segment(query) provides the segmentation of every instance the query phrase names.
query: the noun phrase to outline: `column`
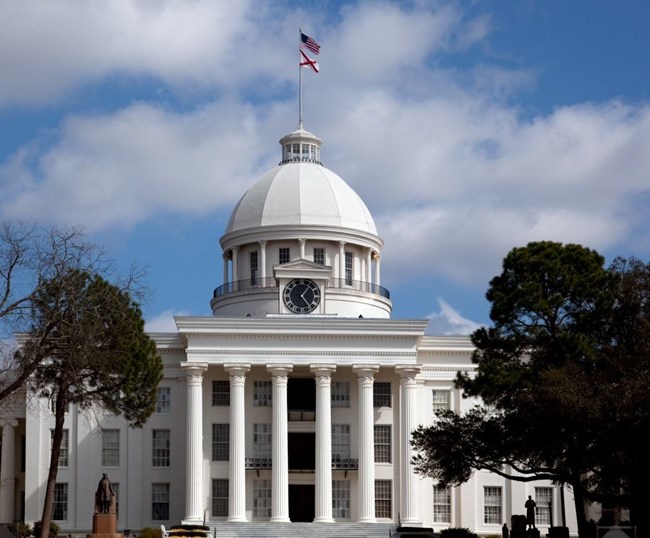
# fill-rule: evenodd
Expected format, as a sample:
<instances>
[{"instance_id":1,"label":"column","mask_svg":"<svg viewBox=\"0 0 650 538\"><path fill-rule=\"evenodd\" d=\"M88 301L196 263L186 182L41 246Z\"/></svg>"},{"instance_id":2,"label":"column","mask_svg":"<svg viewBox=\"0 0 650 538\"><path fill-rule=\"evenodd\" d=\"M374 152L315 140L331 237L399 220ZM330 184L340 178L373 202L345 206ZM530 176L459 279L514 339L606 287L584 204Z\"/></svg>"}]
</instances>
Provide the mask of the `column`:
<instances>
[{"instance_id":1,"label":"column","mask_svg":"<svg viewBox=\"0 0 650 538\"><path fill-rule=\"evenodd\" d=\"M267 241L259 241L260 249L260 277L261 281L260 286L265 287L266 285L266 247Z\"/></svg>"},{"instance_id":2,"label":"column","mask_svg":"<svg viewBox=\"0 0 650 538\"><path fill-rule=\"evenodd\" d=\"M379 365L355 365L352 370L358 375L359 395L359 480L358 486L359 494L359 516L358 521L368 523L376 522L375 513L375 489L374 431L373 385L374 381L374 375L379 369Z\"/></svg>"},{"instance_id":3,"label":"column","mask_svg":"<svg viewBox=\"0 0 650 538\"><path fill-rule=\"evenodd\" d=\"M202 447L203 435L202 412L202 377L207 367L207 363L191 363L185 362L180 364L186 372L187 388L187 435L186 478L186 500L184 524L201 524L203 520L203 481L202 464L203 458Z\"/></svg>"},{"instance_id":4,"label":"column","mask_svg":"<svg viewBox=\"0 0 650 538\"><path fill-rule=\"evenodd\" d=\"M289 522L288 461L288 422L287 395L288 373L292 371L292 365L286 364L266 365L272 377L273 392L272 397L273 404L272 411L272 508L271 522Z\"/></svg>"},{"instance_id":5,"label":"column","mask_svg":"<svg viewBox=\"0 0 650 538\"><path fill-rule=\"evenodd\" d=\"M228 521L239 522L246 522L246 500L245 451L245 377L250 368L250 364L225 364L224 368L229 373L230 387L230 421L229 466L229 500Z\"/></svg>"},{"instance_id":6,"label":"column","mask_svg":"<svg viewBox=\"0 0 650 538\"><path fill-rule=\"evenodd\" d=\"M0 420L0 425L2 428L2 450L0 464L0 522L7 523L13 523L15 515L15 429L18 424L17 420L13 419Z\"/></svg>"},{"instance_id":7,"label":"column","mask_svg":"<svg viewBox=\"0 0 650 538\"><path fill-rule=\"evenodd\" d=\"M229 257L224 252L223 257L223 283L227 285L230 281L229 276Z\"/></svg>"},{"instance_id":8,"label":"column","mask_svg":"<svg viewBox=\"0 0 650 538\"><path fill-rule=\"evenodd\" d=\"M375 276L374 283L376 286L380 286L381 282L380 277L380 261L381 257L379 253L378 252L375 256Z\"/></svg>"},{"instance_id":9,"label":"column","mask_svg":"<svg viewBox=\"0 0 650 538\"><path fill-rule=\"evenodd\" d=\"M315 481L315 515L314 522L323 523L335 522L332 516L332 444L331 433L332 429L331 420L331 375L336 369L336 365L311 365L310 370L315 374L316 388L316 458Z\"/></svg>"},{"instance_id":10,"label":"column","mask_svg":"<svg viewBox=\"0 0 650 538\"><path fill-rule=\"evenodd\" d=\"M345 246L347 244L343 241L339 241L339 278L340 280L339 287L343 287L345 284Z\"/></svg>"},{"instance_id":11,"label":"column","mask_svg":"<svg viewBox=\"0 0 650 538\"><path fill-rule=\"evenodd\" d=\"M240 247L236 246L231 248L232 258L232 271L233 291L239 291L238 285L233 283L240 281L238 274L238 251Z\"/></svg>"},{"instance_id":12,"label":"column","mask_svg":"<svg viewBox=\"0 0 650 538\"><path fill-rule=\"evenodd\" d=\"M369 285L370 285L371 285L373 280L372 277L372 249L368 249L366 257L366 269L365 278ZM369 286L370 290L373 286Z\"/></svg>"},{"instance_id":13,"label":"column","mask_svg":"<svg viewBox=\"0 0 650 538\"><path fill-rule=\"evenodd\" d=\"M411 432L418 427L417 414L417 392L418 388L416 378L421 369L415 365L396 366L396 370L400 377L400 477L400 512L402 524L406 526L420 526L421 522L418 511L418 482L411 464L413 453L410 443Z\"/></svg>"}]
</instances>

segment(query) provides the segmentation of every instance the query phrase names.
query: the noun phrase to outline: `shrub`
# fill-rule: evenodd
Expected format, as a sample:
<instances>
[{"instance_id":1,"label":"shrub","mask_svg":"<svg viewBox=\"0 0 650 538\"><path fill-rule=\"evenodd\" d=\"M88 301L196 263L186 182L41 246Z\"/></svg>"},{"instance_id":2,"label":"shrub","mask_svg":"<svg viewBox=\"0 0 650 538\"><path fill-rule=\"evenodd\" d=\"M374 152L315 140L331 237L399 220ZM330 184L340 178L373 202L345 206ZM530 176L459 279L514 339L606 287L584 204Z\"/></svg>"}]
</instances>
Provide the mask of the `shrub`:
<instances>
[{"instance_id":1,"label":"shrub","mask_svg":"<svg viewBox=\"0 0 650 538\"><path fill-rule=\"evenodd\" d=\"M57 538L60 528L58 524L52 521L51 520L49 528L49 535L48 533L49 538ZM41 533L41 521L36 521L33 526L33 533L35 537L39 537Z\"/></svg>"},{"instance_id":2,"label":"shrub","mask_svg":"<svg viewBox=\"0 0 650 538\"><path fill-rule=\"evenodd\" d=\"M9 531L18 538L29 538L33 536L33 530L31 525L21 522L20 523L12 524L8 526Z\"/></svg>"},{"instance_id":3,"label":"shrub","mask_svg":"<svg viewBox=\"0 0 650 538\"><path fill-rule=\"evenodd\" d=\"M455 527L445 529L440 532L440 538L478 538L476 534L467 528Z\"/></svg>"},{"instance_id":4,"label":"shrub","mask_svg":"<svg viewBox=\"0 0 650 538\"><path fill-rule=\"evenodd\" d=\"M162 538L162 532L160 528L156 528L146 527L142 529L141 529L139 534L139 538Z\"/></svg>"}]
</instances>

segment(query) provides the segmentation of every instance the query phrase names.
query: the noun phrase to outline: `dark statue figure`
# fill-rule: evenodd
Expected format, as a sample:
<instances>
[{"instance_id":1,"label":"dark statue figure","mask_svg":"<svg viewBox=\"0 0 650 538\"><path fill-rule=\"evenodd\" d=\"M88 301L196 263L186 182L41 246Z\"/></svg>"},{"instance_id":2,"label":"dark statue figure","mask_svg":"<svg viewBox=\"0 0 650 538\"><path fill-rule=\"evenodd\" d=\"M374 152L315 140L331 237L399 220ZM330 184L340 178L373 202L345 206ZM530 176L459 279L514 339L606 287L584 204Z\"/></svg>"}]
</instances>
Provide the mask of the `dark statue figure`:
<instances>
[{"instance_id":1,"label":"dark statue figure","mask_svg":"<svg viewBox=\"0 0 650 538\"><path fill-rule=\"evenodd\" d=\"M535 523L535 511L536 503L529 494L528 499L525 503L526 513L526 520L527 528L536 528Z\"/></svg>"},{"instance_id":2,"label":"dark statue figure","mask_svg":"<svg viewBox=\"0 0 650 538\"><path fill-rule=\"evenodd\" d=\"M95 513L103 513L107 514L111 512L111 508L114 496L114 491L106 473L104 473L102 478L99 483L95 496Z\"/></svg>"}]
</instances>

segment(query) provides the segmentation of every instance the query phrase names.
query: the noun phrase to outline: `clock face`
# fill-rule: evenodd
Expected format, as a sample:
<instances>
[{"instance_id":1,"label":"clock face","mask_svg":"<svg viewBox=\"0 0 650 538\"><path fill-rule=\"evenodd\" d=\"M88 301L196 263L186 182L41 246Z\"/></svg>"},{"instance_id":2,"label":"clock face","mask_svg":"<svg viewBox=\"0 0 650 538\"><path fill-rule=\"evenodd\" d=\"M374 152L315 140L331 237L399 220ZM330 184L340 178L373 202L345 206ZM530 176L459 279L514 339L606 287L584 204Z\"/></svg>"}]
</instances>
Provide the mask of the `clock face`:
<instances>
[{"instance_id":1,"label":"clock face","mask_svg":"<svg viewBox=\"0 0 650 538\"><path fill-rule=\"evenodd\" d=\"M292 279L286 286L283 291L283 299L286 306L291 312L299 314L306 314L311 312L317 308L320 303L321 295L320 289L316 283L309 279Z\"/></svg>"}]
</instances>

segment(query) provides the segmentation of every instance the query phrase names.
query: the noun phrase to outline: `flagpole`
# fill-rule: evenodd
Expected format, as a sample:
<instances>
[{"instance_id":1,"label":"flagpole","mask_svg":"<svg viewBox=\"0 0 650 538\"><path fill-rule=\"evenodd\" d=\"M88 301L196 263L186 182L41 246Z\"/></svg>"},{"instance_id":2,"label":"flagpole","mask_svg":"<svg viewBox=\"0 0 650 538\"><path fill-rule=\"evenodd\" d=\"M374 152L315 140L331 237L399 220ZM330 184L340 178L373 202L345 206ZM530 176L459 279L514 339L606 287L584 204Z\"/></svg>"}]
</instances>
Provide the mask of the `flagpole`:
<instances>
[{"instance_id":1,"label":"flagpole","mask_svg":"<svg viewBox=\"0 0 650 538\"><path fill-rule=\"evenodd\" d=\"M303 117L302 94L302 69L301 62L302 64L301 51L301 43L302 29L303 28L299 27L299 45L298 49L299 53L299 60L298 64L299 70L299 129L303 129Z\"/></svg>"}]
</instances>

